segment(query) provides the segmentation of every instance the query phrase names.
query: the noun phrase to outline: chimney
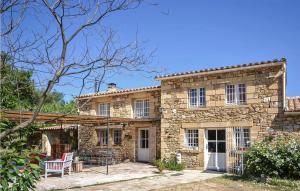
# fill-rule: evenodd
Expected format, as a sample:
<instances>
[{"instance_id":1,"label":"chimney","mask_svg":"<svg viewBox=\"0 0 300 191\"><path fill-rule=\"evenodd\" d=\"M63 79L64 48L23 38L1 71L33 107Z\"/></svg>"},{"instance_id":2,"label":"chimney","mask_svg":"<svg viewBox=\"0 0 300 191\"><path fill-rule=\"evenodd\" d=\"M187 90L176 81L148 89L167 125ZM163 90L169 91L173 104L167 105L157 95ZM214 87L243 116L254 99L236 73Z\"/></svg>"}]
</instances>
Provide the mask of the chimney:
<instances>
[{"instance_id":1,"label":"chimney","mask_svg":"<svg viewBox=\"0 0 300 191\"><path fill-rule=\"evenodd\" d=\"M117 91L117 88L115 83L108 83L107 86L107 92L112 92Z\"/></svg>"},{"instance_id":2,"label":"chimney","mask_svg":"<svg viewBox=\"0 0 300 191\"><path fill-rule=\"evenodd\" d=\"M94 92L97 93L98 92L99 80L95 79L94 86Z\"/></svg>"}]
</instances>

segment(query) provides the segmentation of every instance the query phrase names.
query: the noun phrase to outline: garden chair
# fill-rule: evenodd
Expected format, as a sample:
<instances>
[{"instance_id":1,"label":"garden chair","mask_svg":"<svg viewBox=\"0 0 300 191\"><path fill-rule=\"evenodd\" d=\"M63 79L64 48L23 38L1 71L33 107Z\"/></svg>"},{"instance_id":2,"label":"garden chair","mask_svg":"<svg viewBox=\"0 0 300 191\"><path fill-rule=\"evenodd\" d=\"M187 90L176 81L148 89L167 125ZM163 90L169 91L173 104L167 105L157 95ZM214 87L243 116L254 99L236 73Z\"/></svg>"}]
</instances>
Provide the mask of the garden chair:
<instances>
[{"instance_id":1,"label":"garden chair","mask_svg":"<svg viewBox=\"0 0 300 191\"><path fill-rule=\"evenodd\" d=\"M45 161L45 178L47 178L47 174L50 172L52 172L57 173L57 172L61 173L61 178L62 176L63 178L65 169L68 169L69 175L71 174L72 163L73 157L73 153L64 153L61 159L54 160L50 161Z\"/></svg>"}]
</instances>

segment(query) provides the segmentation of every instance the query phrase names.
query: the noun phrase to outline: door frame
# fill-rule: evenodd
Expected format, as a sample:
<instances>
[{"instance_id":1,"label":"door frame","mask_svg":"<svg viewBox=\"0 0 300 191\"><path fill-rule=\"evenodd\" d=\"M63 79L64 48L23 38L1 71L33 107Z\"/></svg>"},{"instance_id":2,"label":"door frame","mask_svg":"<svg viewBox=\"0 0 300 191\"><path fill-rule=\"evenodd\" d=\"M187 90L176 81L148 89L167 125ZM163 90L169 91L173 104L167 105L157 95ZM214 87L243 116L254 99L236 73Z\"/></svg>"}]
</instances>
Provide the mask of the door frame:
<instances>
[{"instance_id":1,"label":"door frame","mask_svg":"<svg viewBox=\"0 0 300 191\"><path fill-rule=\"evenodd\" d=\"M205 135L204 142L204 170L209 170L207 169L208 155L208 130L225 130L225 145L226 149L225 154L225 164L227 164L227 140L228 142L227 138L226 133L227 135L226 128L206 128L205 131L204 137ZM224 170L228 170L227 169L226 165ZM219 171L219 169L215 169L218 171ZM216 145L217 147L217 144Z\"/></svg>"},{"instance_id":2,"label":"door frame","mask_svg":"<svg viewBox=\"0 0 300 191\"><path fill-rule=\"evenodd\" d=\"M138 137L137 152L137 161L142 162L150 162L150 138L149 133L150 129L149 131L150 128L138 128ZM148 160L146 160L144 161L139 159L139 155L140 143L141 138L140 133L141 130L148 130Z\"/></svg>"}]
</instances>

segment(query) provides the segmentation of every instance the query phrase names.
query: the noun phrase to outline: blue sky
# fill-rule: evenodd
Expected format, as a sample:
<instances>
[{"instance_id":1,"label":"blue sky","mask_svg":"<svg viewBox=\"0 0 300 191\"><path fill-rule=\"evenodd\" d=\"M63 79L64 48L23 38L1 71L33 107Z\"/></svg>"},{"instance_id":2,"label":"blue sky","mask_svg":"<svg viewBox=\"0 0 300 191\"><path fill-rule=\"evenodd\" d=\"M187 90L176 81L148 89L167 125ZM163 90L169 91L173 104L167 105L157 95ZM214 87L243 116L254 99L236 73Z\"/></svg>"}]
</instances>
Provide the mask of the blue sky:
<instances>
[{"instance_id":1,"label":"blue sky","mask_svg":"<svg viewBox=\"0 0 300 191\"><path fill-rule=\"evenodd\" d=\"M179 1L166 0L155 2L160 4L157 7L149 4L153 1L148 1L140 7L138 9L120 13L109 18L107 23L117 30L119 37L125 41L134 39L136 31L138 30L140 39L147 41L146 45L150 49L157 49L152 63L152 67L165 71L162 73L169 73L214 67L248 63L252 62L279 59L283 57L287 58L288 64L288 75L287 96L293 96L300 95L300 21L300 1L296 0L209 0ZM119 87L127 88L154 85L160 84L151 77L145 77L144 74L130 73L124 73L116 76L108 80L111 82L116 82ZM69 87L57 87L56 90L61 91L66 94L66 99L69 100L71 94L76 94L76 89Z\"/></svg>"}]
</instances>

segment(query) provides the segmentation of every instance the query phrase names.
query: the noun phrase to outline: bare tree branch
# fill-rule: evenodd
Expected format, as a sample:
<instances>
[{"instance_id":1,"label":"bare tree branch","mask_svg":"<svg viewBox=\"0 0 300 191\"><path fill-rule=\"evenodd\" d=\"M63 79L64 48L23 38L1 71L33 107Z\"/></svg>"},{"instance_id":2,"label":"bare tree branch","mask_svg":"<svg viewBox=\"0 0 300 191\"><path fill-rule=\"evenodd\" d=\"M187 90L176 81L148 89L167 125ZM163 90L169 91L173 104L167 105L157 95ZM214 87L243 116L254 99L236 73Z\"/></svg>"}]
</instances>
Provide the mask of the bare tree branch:
<instances>
[{"instance_id":1,"label":"bare tree branch","mask_svg":"<svg viewBox=\"0 0 300 191\"><path fill-rule=\"evenodd\" d=\"M28 35L26 28L22 28L16 31L16 34L5 37L5 45L13 57L16 65L28 67L29 64L36 71L48 69L47 73L49 77L47 84L41 96L38 104L34 109L34 113L30 120L22 123L13 128L0 133L0 140L10 134L28 126L31 123L35 121L48 95L56 85L63 84L69 84L69 82L60 82L66 77L80 78L81 82L81 87L78 91L80 96L86 87L95 80L99 81L97 89L105 82L107 75L124 71L145 71L152 54L146 55L145 50L136 38L133 42L123 43L116 39L116 34L111 28L104 25L106 18L115 13L137 8L140 4L142 0L92 0L80 1L56 0L42 0L42 3L36 2L30 4L31 11L37 14L36 18L43 16L43 20L38 22L41 28L37 31L30 31L31 37L27 40L23 40L24 35L22 29ZM7 2L19 2L22 0L16 0L12 1L6 0L2 10L9 10ZM91 99L87 99L83 102L77 103L78 107L84 107ZM44 23L49 21L49 25ZM147 72L154 72L152 70Z\"/></svg>"}]
</instances>

